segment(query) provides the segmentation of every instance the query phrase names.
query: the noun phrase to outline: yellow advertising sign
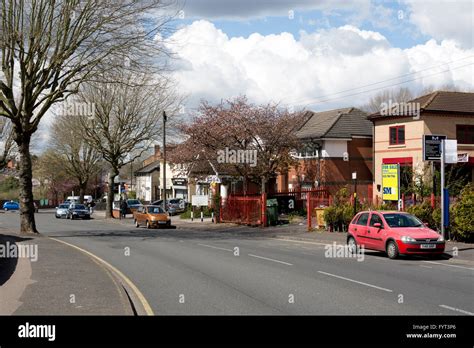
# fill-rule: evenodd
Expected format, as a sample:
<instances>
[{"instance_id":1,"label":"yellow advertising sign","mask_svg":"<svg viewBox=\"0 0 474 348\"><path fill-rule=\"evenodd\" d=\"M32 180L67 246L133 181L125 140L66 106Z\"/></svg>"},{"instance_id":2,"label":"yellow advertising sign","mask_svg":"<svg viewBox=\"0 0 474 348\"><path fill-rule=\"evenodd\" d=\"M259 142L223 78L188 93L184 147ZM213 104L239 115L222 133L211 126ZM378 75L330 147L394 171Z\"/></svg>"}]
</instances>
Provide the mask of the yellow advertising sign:
<instances>
[{"instance_id":1,"label":"yellow advertising sign","mask_svg":"<svg viewBox=\"0 0 474 348\"><path fill-rule=\"evenodd\" d=\"M382 164L382 199L389 201L399 201L399 164Z\"/></svg>"}]
</instances>

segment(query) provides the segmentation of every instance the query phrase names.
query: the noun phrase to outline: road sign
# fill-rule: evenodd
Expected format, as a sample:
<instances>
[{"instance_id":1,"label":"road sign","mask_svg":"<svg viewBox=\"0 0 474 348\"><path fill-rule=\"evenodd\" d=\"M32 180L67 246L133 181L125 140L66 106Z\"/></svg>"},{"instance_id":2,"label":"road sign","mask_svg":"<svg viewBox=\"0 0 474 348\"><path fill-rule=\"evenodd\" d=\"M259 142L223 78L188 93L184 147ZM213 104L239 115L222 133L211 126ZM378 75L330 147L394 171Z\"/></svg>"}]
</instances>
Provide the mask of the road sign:
<instances>
[{"instance_id":1,"label":"road sign","mask_svg":"<svg viewBox=\"0 0 474 348\"><path fill-rule=\"evenodd\" d=\"M209 196L207 195L192 195L192 206L208 206L209 198Z\"/></svg>"},{"instance_id":2,"label":"road sign","mask_svg":"<svg viewBox=\"0 0 474 348\"><path fill-rule=\"evenodd\" d=\"M458 162L457 145L457 140L445 140L445 163L456 163Z\"/></svg>"},{"instance_id":3,"label":"road sign","mask_svg":"<svg viewBox=\"0 0 474 348\"><path fill-rule=\"evenodd\" d=\"M439 161L441 158L441 140L446 140L446 135L423 135L423 161Z\"/></svg>"},{"instance_id":4,"label":"road sign","mask_svg":"<svg viewBox=\"0 0 474 348\"><path fill-rule=\"evenodd\" d=\"M382 164L382 199L389 201L399 201L399 164Z\"/></svg>"}]
</instances>

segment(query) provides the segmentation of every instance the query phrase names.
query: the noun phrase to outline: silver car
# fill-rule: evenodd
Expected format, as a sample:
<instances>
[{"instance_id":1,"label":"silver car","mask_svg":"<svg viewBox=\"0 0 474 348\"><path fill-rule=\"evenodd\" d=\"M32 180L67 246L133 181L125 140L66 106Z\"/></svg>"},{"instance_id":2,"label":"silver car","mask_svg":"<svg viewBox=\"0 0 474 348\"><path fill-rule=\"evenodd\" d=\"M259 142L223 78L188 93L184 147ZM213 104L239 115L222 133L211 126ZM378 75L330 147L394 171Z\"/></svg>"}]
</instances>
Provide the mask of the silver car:
<instances>
[{"instance_id":1,"label":"silver car","mask_svg":"<svg viewBox=\"0 0 474 348\"><path fill-rule=\"evenodd\" d=\"M170 199L167 199L167 205L166 209L169 214L169 215L173 215L177 214L182 213L185 211L186 207L185 201L183 199L179 198L174 198ZM163 200L159 200L152 203L154 205L163 206Z\"/></svg>"},{"instance_id":2,"label":"silver car","mask_svg":"<svg viewBox=\"0 0 474 348\"><path fill-rule=\"evenodd\" d=\"M70 204L68 203L63 203L56 207L55 217L58 218L66 217L67 218L69 211Z\"/></svg>"}]
</instances>

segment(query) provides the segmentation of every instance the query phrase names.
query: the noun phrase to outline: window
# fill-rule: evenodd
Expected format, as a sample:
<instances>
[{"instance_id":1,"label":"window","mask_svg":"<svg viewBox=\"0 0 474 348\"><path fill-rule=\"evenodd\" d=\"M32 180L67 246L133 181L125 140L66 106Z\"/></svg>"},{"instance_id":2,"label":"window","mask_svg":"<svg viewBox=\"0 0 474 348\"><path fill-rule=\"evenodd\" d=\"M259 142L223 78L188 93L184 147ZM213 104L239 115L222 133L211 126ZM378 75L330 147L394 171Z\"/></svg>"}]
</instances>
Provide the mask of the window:
<instances>
[{"instance_id":1,"label":"window","mask_svg":"<svg viewBox=\"0 0 474 348\"><path fill-rule=\"evenodd\" d=\"M474 144L474 125L456 125L456 138L459 144Z\"/></svg>"},{"instance_id":2,"label":"window","mask_svg":"<svg viewBox=\"0 0 474 348\"><path fill-rule=\"evenodd\" d=\"M393 213L389 213L391 214L384 214L385 220L386 220L388 225L393 228L410 227L421 227L425 225L419 220L419 219L414 216L407 214Z\"/></svg>"},{"instance_id":3,"label":"window","mask_svg":"<svg viewBox=\"0 0 474 348\"><path fill-rule=\"evenodd\" d=\"M360 217L357 222L357 226L358 225L366 226L367 224L368 219L369 215L369 213L362 213L360 216Z\"/></svg>"},{"instance_id":4,"label":"window","mask_svg":"<svg viewBox=\"0 0 474 348\"><path fill-rule=\"evenodd\" d=\"M372 226L373 227L375 223L380 223L382 227L383 225L383 224L382 220L380 216L376 214L372 214L370 222L370 226Z\"/></svg>"},{"instance_id":5,"label":"window","mask_svg":"<svg viewBox=\"0 0 474 348\"><path fill-rule=\"evenodd\" d=\"M351 222L351 224L356 224L358 219L360 216L360 214L359 214L355 216Z\"/></svg>"},{"instance_id":6,"label":"window","mask_svg":"<svg viewBox=\"0 0 474 348\"><path fill-rule=\"evenodd\" d=\"M405 126L394 126L389 128L389 141L390 145L396 145L405 144Z\"/></svg>"}]
</instances>

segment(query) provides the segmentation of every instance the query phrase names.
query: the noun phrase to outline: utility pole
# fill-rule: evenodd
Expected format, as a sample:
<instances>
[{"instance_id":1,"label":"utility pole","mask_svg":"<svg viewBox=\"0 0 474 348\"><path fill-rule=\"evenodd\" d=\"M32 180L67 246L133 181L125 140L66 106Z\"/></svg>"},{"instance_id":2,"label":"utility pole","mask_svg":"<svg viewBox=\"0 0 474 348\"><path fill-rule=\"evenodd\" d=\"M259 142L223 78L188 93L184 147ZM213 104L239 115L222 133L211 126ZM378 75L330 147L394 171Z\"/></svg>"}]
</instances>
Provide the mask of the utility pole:
<instances>
[{"instance_id":1,"label":"utility pole","mask_svg":"<svg viewBox=\"0 0 474 348\"><path fill-rule=\"evenodd\" d=\"M163 169L162 167L163 173L163 209L165 212L167 211L166 206L166 124L167 118L166 113L167 112L163 111Z\"/></svg>"},{"instance_id":2,"label":"utility pole","mask_svg":"<svg viewBox=\"0 0 474 348\"><path fill-rule=\"evenodd\" d=\"M354 216L356 215L357 211L357 172L353 172L352 175L352 177L354 185L353 202L353 212Z\"/></svg>"},{"instance_id":3,"label":"utility pole","mask_svg":"<svg viewBox=\"0 0 474 348\"><path fill-rule=\"evenodd\" d=\"M441 167L440 171L441 181L441 235L446 239L445 232L444 209L445 211L444 201L445 191L444 193L445 183L445 141L443 138L441 141Z\"/></svg>"}]
</instances>

